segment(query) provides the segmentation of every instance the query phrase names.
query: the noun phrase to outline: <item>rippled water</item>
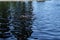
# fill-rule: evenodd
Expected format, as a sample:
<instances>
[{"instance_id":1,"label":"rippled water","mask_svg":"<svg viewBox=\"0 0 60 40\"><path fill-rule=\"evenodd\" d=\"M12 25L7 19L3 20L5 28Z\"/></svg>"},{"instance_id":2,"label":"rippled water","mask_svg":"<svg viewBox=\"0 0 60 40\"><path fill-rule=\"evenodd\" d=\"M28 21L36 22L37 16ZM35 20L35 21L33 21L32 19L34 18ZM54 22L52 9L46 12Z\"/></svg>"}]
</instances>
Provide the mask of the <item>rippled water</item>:
<instances>
[{"instance_id":1,"label":"rippled water","mask_svg":"<svg viewBox=\"0 0 60 40\"><path fill-rule=\"evenodd\" d=\"M33 7L33 13L35 14L36 20L34 21L33 28L32 27L33 32L30 38L30 40L60 40L60 0L49 0L51 1L41 2L34 2L32 3Z\"/></svg>"},{"instance_id":2,"label":"rippled water","mask_svg":"<svg viewBox=\"0 0 60 40\"><path fill-rule=\"evenodd\" d=\"M26 2L0 2L0 15L1 13L0 18L0 40L27 40L28 36L29 38L32 32L31 28L32 26L33 20L32 7L31 2L26 3L28 2L24 3ZM5 6L5 7L4 8L4 6Z\"/></svg>"},{"instance_id":3,"label":"rippled water","mask_svg":"<svg viewBox=\"0 0 60 40\"><path fill-rule=\"evenodd\" d=\"M36 14L34 16L36 19L35 18L34 22L32 26L32 29L33 33L31 35L28 39L29 40L60 40L60 0L48 0L50 1L42 2L38 2L34 1L32 2L33 10L33 14ZM4 39L0 38L0 40L16 40L16 39L13 35L12 37ZM27 3L27 5L28 5L28 4ZM28 8L27 9L28 11Z\"/></svg>"}]
</instances>

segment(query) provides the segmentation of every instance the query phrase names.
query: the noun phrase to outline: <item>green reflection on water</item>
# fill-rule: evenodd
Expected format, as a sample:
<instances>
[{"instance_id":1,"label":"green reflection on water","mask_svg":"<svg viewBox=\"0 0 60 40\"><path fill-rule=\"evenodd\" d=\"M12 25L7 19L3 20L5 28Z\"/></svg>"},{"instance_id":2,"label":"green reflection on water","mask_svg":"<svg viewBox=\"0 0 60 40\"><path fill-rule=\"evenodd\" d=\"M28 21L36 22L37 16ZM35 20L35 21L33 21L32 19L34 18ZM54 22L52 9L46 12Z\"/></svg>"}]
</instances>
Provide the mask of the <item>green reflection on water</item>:
<instances>
[{"instance_id":1,"label":"green reflection on water","mask_svg":"<svg viewBox=\"0 0 60 40\"><path fill-rule=\"evenodd\" d=\"M17 39L18 40L27 40L27 38L31 36L32 30L31 29L33 21L32 17L33 19L32 8L32 2L28 2L28 6L27 4L24 3L26 2L0 2L0 18L1 16L0 21L1 24L0 29L1 31L0 32L2 32L2 29L6 29L6 31L3 30L3 33L4 33L9 31L9 27L8 27L10 23L8 22L10 21L8 17L11 15L11 11L15 14L14 15L13 14L14 18L12 22L12 24L15 24L11 26L15 27L13 28L15 29L11 30L11 32ZM11 6L11 3L13 8L12 10L9 11L9 10ZM5 34L1 34L3 35ZM15 11L12 11L13 10ZM4 23L4 24L3 25L3 23Z\"/></svg>"}]
</instances>

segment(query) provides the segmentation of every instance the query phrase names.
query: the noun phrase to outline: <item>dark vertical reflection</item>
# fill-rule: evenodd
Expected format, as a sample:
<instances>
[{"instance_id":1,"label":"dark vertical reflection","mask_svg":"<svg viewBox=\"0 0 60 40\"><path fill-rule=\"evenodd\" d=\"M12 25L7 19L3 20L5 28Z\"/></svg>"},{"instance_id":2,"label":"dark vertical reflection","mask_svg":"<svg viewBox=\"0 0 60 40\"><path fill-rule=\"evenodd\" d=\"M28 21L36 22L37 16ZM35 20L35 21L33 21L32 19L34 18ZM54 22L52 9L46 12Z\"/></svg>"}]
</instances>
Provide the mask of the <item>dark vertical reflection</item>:
<instances>
[{"instance_id":1,"label":"dark vertical reflection","mask_svg":"<svg viewBox=\"0 0 60 40\"><path fill-rule=\"evenodd\" d=\"M32 7L32 2L26 2L28 3L24 2L0 2L0 38L6 38L11 37L13 34L17 39L18 40L28 40L26 39L30 37L32 32L31 27L32 29L33 20ZM5 39L5 40L6 40L7 39Z\"/></svg>"},{"instance_id":2,"label":"dark vertical reflection","mask_svg":"<svg viewBox=\"0 0 60 40\"><path fill-rule=\"evenodd\" d=\"M32 2L28 2L28 4L27 6L25 2L16 2L16 12L14 18L15 16L14 20L13 24L14 22L14 31L11 32L15 35L15 36L17 39L18 40L27 40L27 38L31 36L32 30L31 29L33 21L32 6Z\"/></svg>"},{"instance_id":3,"label":"dark vertical reflection","mask_svg":"<svg viewBox=\"0 0 60 40\"><path fill-rule=\"evenodd\" d=\"M8 26L9 21L8 16L9 16L8 11L8 7L9 5L8 4L10 3L6 2L0 2L0 38L7 38L11 36L9 30L10 30Z\"/></svg>"}]
</instances>

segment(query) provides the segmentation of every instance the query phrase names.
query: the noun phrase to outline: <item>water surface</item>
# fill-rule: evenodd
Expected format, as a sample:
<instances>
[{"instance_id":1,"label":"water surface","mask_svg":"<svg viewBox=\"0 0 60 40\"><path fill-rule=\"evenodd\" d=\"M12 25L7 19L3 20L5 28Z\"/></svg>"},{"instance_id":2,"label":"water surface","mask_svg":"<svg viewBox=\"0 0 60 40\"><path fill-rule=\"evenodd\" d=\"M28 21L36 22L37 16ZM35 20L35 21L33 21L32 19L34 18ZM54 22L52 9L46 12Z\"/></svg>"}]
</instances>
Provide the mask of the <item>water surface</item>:
<instances>
[{"instance_id":1,"label":"water surface","mask_svg":"<svg viewBox=\"0 0 60 40\"><path fill-rule=\"evenodd\" d=\"M36 20L34 21L33 28L32 27L33 32L30 38L32 38L29 40L36 40L34 39L39 40L60 40L60 0L49 0L51 1L41 2L34 2L32 3L33 7L33 13L35 14Z\"/></svg>"}]
</instances>

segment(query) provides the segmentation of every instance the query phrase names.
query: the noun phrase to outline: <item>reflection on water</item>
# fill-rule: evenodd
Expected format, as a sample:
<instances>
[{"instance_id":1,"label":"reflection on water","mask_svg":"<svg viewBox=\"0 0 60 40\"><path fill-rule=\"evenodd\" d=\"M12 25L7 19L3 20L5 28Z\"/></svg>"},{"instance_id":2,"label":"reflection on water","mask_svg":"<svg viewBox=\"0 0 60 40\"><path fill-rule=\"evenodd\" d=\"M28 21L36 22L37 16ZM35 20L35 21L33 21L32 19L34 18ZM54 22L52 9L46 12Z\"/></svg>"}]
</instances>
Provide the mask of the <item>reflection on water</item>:
<instances>
[{"instance_id":1,"label":"reflection on water","mask_svg":"<svg viewBox=\"0 0 60 40\"><path fill-rule=\"evenodd\" d=\"M9 40L9 39L8 39L9 37L13 37L10 40L15 40L14 38L16 38L16 40L27 40L27 38L31 36L31 33L32 33L31 27L32 28L32 23L33 23L32 4L31 2L27 2L27 3L24 2L0 2L0 38L1 38L1 40L4 39L4 40ZM28 4L27 4L28 3ZM5 39L4 39L5 38Z\"/></svg>"},{"instance_id":2,"label":"reflection on water","mask_svg":"<svg viewBox=\"0 0 60 40\"><path fill-rule=\"evenodd\" d=\"M10 30L8 26L8 21L9 23L8 16L8 11L7 13L8 9L8 4L4 2L3 4L1 1L0 6L0 38L6 38L11 36L9 30ZM7 4L7 5L6 6L6 4Z\"/></svg>"},{"instance_id":3,"label":"reflection on water","mask_svg":"<svg viewBox=\"0 0 60 40\"><path fill-rule=\"evenodd\" d=\"M32 18L33 16L32 16L33 14L32 14L32 11L30 10L32 7L30 2L29 5L27 5L28 7L27 7L29 10L26 10L25 2L17 2L17 6L16 7L17 9L16 9L16 12L14 16L15 17L13 23L14 24L14 30L13 33L17 39L17 40L27 40L26 38L28 38L31 34L32 33L31 27L32 27L32 21L34 20ZM21 6L19 7L19 6ZM19 10L21 10L19 11ZM29 7L29 8L28 8ZM31 8L30 7L31 7ZM20 9L19 8L20 8ZM30 8L30 9L29 8Z\"/></svg>"}]
</instances>

